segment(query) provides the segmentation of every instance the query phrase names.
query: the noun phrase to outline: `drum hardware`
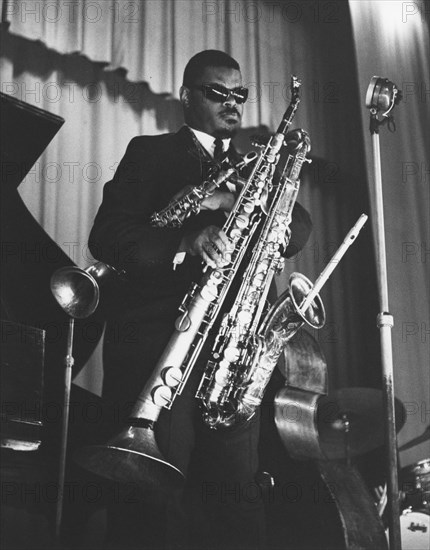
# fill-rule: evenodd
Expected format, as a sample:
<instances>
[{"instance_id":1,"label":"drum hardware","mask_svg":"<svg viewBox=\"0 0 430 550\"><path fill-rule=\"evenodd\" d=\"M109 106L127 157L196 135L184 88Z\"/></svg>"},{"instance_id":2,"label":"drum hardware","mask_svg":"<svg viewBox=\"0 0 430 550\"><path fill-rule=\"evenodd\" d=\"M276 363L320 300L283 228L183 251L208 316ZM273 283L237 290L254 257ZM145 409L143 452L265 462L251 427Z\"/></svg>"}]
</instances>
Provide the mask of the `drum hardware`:
<instances>
[{"instance_id":1,"label":"drum hardware","mask_svg":"<svg viewBox=\"0 0 430 550\"><path fill-rule=\"evenodd\" d=\"M383 486L379 486L373 489L374 494L377 500L376 503L377 510L380 517L382 518L387 504L387 486L386 482Z\"/></svg>"},{"instance_id":2,"label":"drum hardware","mask_svg":"<svg viewBox=\"0 0 430 550\"><path fill-rule=\"evenodd\" d=\"M342 459L347 461L352 457L362 455L383 445L384 441L384 427L381 419L383 410L382 394L380 390L369 388L345 388L335 391L331 397L321 397L318 412L318 423L322 449L325 456L329 459ZM404 424L406 416L404 407L400 400L396 398L396 416L398 420L396 428L398 432Z\"/></svg>"},{"instance_id":3,"label":"drum hardware","mask_svg":"<svg viewBox=\"0 0 430 550\"><path fill-rule=\"evenodd\" d=\"M66 266L55 271L51 278L50 285L52 294L60 306L69 316L66 354L64 359L65 373L63 411L58 488L58 497L56 509L55 534L58 542L61 534L66 458L71 386L72 368L74 363L73 350L74 319L83 319L92 315L98 306L100 295L98 283L91 273L97 273L98 263L85 270L81 269L75 266ZM100 268L101 272L105 272L109 267L101 263Z\"/></svg>"},{"instance_id":4,"label":"drum hardware","mask_svg":"<svg viewBox=\"0 0 430 550\"><path fill-rule=\"evenodd\" d=\"M401 472L402 488L403 500L406 508L422 511L430 514L430 459L425 459L403 468Z\"/></svg>"},{"instance_id":5,"label":"drum hardware","mask_svg":"<svg viewBox=\"0 0 430 550\"><path fill-rule=\"evenodd\" d=\"M430 513L430 459L424 459L426 460L419 461L413 469L415 475L416 481L416 488L421 492L422 496L422 503L425 509L427 509Z\"/></svg>"},{"instance_id":6,"label":"drum hardware","mask_svg":"<svg viewBox=\"0 0 430 550\"><path fill-rule=\"evenodd\" d=\"M400 517L400 525L402 544L403 550L428 550L430 547L430 459L425 459L402 469L401 476L402 480L404 501L407 506L403 511Z\"/></svg>"},{"instance_id":7,"label":"drum hardware","mask_svg":"<svg viewBox=\"0 0 430 550\"><path fill-rule=\"evenodd\" d=\"M345 388L335 391L330 397L285 387L277 394L275 407L278 429L281 437L289 453L293 458L308 459L343 460L347 462L354 457L362 455L383 445L384 441L384 428L382 420L383 407L381 390L369 388ZM289 415L284 413L292 406L301 419L309 419L298 433L297 431L298 422L282 422ZM397 432L402 428L406 418L405 409L400 400L396 398Z\"/></svg>"}]
</instances>

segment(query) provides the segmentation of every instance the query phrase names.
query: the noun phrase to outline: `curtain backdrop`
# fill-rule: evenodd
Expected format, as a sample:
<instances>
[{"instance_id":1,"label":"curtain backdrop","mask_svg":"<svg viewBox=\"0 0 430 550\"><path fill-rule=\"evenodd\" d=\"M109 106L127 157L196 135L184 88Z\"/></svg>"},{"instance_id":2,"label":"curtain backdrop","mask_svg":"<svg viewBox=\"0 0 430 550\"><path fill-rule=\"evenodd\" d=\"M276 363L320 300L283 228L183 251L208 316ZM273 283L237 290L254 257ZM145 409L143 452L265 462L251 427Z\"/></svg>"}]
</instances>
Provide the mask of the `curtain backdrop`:
<instances>
[{"instance_id":1,"label":"curtain backdrop","mask_svg":"<svg viewBox=\"0 0 430 550\"><path fill-rule=\"evenodd\" d=\"M235 142L244 153L250 147L248 138L253 132L274 132L288 104L290 76L294 72L302 81L302 100L293 125L308 130L312 141L312 163L304 168L299 200L312 214L314 230L307 247L289 262L277 281L279 293L286 287L290 272L299 271L314 280L361 212L370 212L366 166L366 127L363 88L378 68L365 69L363 60L356 62L349 6L344 2L276 2L252 1L198 2L193 0L99 1L49 1L3 2L3 12L10 26L2 35L1 79L2 91L64 117L66 123L19 189L33 216L79 266L85 267L92 262L86 247L89 230L101 200L103 184L110 179L130 139L137 134L154 134L177 130L183 122L178 93L185 64L194 53L207 48L223 49L240 61L244 82L252 89L243 120L243 128ZM375 291L375 273L371 227L368 223L321 293L327 310L327 327L315 334L327 358L331 387L360 386L380 386L379 335L374 325L378 307ZM101 388L100 354L98 350L77 380L96 392ZM355 21L356 40L364 50L372 38L368 31L358 34ZM398 139L413 130L407 123L399 124ZM403 300L407 300L407 286L401 285ZM423 360L410 349L412 361ZM397 214L386 214L395 224ZM368 57L373 60L374 52L369 46ZM405 395L406 388L399 388L400 395Z\"/></svg>"},{"instance_id":2,"label":"curtain backdrop","mask_svg":"<svg viewBox=\"0 0 430 550\"><path fill-rule=\"evenodd\" d=\"M424 2L350 1L357 57L360 91L360 96L364 98L372 75L387 77L403 90L403 100L395 109L394 114L397 130L393 135L384 125L380 132L384 208L387 242L387 262L390 311L393 315L395 324L393 330L394 380L397 396L406 404L407 421L398 438L400 446L421 435L430 423L429 316L429 213L430 209L428 152L430 148L429 131L429 35ZM362 110L366 161L371 192L373 188L371 137L368 130L369 110ZM399 454L404 465L429 456L429 441Z\"/></svg>"}]
</instances>

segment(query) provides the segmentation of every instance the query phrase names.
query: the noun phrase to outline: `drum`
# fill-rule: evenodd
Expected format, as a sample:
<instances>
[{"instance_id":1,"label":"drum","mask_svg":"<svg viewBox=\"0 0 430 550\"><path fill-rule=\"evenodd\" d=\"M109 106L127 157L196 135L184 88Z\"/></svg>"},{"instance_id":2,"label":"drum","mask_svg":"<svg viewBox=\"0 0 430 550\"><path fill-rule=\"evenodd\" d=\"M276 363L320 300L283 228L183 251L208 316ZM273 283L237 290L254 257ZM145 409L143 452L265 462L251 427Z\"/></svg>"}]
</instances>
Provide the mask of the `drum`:
<instances>
[{"instance_id":1,"label":"drum","mask_svg":"<svg viewBox=\"0 0 430 550\"><path fill-rule=\"evenodd\" d=\"M401 489L405 497L404 507L407 508L409 507L415 510L422 510L430 513L430 459L425 459L402 469L401 477L402 481Z\"/></svg>"},{"instance_id":2,"label":"drum","mask_svg":"<svg viewBox=\"0 0 430 550\"><path fill-rule=\"evenodd\" d=\"M418 511L405 510L400 517L400 526L402 545L402 550L428 550L430 547L430 517L428 514Z\"/></svg>"},{"instance_id":3,"label":"drum","mask_svg":"<svg viewBox=\"0 0 430 550\"><path fill-rule=\"evenodd\" d=\"M422 504L425 509L430 510L430 459L426 459L417 463L413 468L413 472L415 476L417 490L421 492L422 500Z\"/></svg>"}]
</instances>

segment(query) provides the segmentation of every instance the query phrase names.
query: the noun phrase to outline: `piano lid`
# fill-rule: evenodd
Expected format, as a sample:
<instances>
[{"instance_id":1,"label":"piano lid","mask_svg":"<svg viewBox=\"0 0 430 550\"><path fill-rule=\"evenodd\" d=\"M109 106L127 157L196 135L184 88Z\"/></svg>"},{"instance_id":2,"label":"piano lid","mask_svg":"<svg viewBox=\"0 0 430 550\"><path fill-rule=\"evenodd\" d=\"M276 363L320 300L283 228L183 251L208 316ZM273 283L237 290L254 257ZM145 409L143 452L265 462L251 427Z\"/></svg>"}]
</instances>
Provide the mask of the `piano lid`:
<instances>
[{"instance_id":1,"label":"piano lid","mask_svg":"<svg viewBox=\"0 0 430 550\"><path fill-rule=\"evenodd\" d=\"M67 338L68 317L56 302L50 290L50 278L59 267L75 265L69 257L42 228L27 209L18 191L18 186L64 123L64 119L0 92L1 126L1 152L0 163L1 181L0 190L2 197L0 206L1 250L0 274L1 280L1 317L9 321L46 330L46 345L45 356L46 380L48 384L61 377L63 360ZM75 360L74 375L78 372L86 362L100 339L103 329L102 313L98 311L86 320L78 320L75 324L74 353Z\"/></svg>"},{"instance_id":2,"label":"piano lid","mask_svg":"<svg viewBox=\"0 0 430 550\"><path fill-rule=\"evenodd\" d=\"M1 118L0 133L0 147L1 185L2 189L6 185L17 188L26 176L32 167L65 122L63 118L28 104L4 93L0 92L0 114Z\"/></svg>"}]
</instances>

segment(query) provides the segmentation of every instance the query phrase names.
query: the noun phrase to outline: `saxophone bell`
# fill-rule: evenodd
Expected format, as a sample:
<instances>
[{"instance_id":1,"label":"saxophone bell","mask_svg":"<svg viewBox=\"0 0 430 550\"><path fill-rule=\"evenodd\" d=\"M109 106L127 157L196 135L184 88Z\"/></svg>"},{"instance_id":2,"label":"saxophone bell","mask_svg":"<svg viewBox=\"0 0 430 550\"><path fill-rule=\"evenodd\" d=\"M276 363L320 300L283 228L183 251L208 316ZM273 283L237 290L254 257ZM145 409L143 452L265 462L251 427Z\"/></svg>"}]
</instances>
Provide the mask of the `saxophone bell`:
<instances>
[{"instance_id":1,"label":"saxophone bell","mask_svg":"<svg viewBox=\"0 0 430 550\"><path fill-rule=\"evenodd\" d=\"M103 477L117 482L128 483L132 481L145 489L166 489L174 487L180 487L184 481L184 476L181 471L165 459L159 449L155 440L153 426L130 425L105 444L101 445L91 445L82 448L75 453L74 460L86 469Z\"/></svg>"},{"instance_id":2,"label":"saxophone bell","mask_svg":"<svg viewBox=\"0 0 430 550\"><path fill-rule=\"evenodd\" d=\"M228 425L248 421L255 413L263 398L266 387L282 353L284 353L288 341L306 324L314 329L320 329L325 325L326 317L323 303L318 293L303 313L301 307L314 287L310 280L301 273L293 272L290 277L287 290L282 294L272 306L262 322L257 335L258 346L255 352L246 378L243 383L243 388L240 398L240 405L235 418L229 419Z\"/></svg>"},{"instance_id":3,"label":"saxophone bell","mask_svg":"<svg viewBox=\"0 0 430 550\"><path fill-rule=\"evenodd\" d=\"M259 330L259 335L263 337L266 343L266 348L271 346L275 337L282 336L283 345L289 341L305 323L315 329L319 329L324 326L326 317L323 303L319 295L316 295L309 307L302 313L301 306L313 288L312 282L301 273L294 272L290 275L288 287L275 302L270 309L262 323Z\"/></svg>"}]
</instances>

